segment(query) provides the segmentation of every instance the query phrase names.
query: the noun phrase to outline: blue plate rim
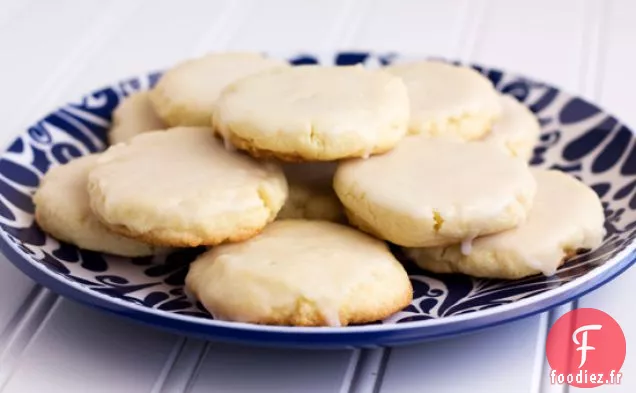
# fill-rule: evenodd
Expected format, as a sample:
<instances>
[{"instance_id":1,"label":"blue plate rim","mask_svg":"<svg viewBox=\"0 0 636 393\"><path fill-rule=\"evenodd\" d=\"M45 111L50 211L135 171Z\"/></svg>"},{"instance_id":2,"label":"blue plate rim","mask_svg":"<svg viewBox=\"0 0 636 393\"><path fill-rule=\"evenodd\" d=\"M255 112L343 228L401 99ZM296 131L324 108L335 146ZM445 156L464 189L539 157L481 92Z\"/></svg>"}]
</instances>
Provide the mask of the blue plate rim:
<instances>
[{"instance_id":1,"label":"blue plate rim","mask_svg":"<svg viewBox=\"0 0 636 393\"><path fill-rule=\"evenodd\" d=\"M11 242L5 230L0 230L0 251L20 270L44 286L64 295L85 303L96 305L113 311L126 310L144 315L149 315L211 328L225 328L236 330L290 334L348 334L398 331L455 325L463 322L489 319L505 314L513 314L508 318L500 321L503 322L528 316L571 300L601 286L619 275L636 262L636 243L632 243L612 258L612 263L605 263L590 272L559 287L515 302L480 311L478 316L473 313L449 316L442 318L391 324L338 327L304 327L263 325L225 321L171 313L139 305L116 298L85 288L81 284L65 279L37 263L32 263L28 257L23 256L15 243ZM532 306L538 306L538 310L533 309L527 313L522 312ZM89 301L85 297L96 299L96 303ZM543 303L543 307L536 304ZM71 291L65 290L70 287Z\"/></svg>"},{"instance_id":2,"label":"blue plate rim","mask_svg":"<svg viewBox=\"0 0 636 393\"><path fill-rule=\"evenodd\" d=\"M78 283L65 279L23 253L9 238L5 229L0 229L0 250L14 266L38 283L65 297L155 326L179 332L209 336L222 336L227 341L262 343L259 339L246 337L235 338L228 335L264 335L275 339L274 346L289 343L299 346L295 340L310 337L324 341L329 336L337 347L349 346L394 344L400 342L399 335L407 333L421 333L409 336L402 341L419 341L470 332L531 316L577 298L598 288L616 278L636 262L636 241L629 244L609 261L586 274L558 287L536 295L475 313L448 316L444 318L389 324L337 327L303 327L259 325L210 319L167 312L132 303L91 290ZM527 78L518 73L495 68L507 74L528 79L589 103L586 98L533 78ZM351 340L351 334L360 336L360 340ZM12 138L3 151L3 155L14 140ZM378 339L366 335L381 335L386 337ZM320 341L319 345L330 346L330 342ZM597 105L592 104L604 113L610 113ZM494 68L479 63L479 66L489 69ZM313 347L317 345L310 342L304 342ZM101 89L92 90L90 94Z\"/></svg>"}]
</instances>

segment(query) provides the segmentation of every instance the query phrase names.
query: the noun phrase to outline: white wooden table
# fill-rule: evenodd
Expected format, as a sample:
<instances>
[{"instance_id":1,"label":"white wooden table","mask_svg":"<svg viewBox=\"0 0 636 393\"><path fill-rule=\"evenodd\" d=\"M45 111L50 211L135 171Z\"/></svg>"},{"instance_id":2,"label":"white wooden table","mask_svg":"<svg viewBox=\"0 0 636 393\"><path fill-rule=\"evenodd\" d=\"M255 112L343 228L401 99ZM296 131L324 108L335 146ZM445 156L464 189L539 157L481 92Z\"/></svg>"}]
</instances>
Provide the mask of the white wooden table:
<instances>
[{"instance_id":1,"label":"white wooden table","mask_svg":"<svg viewBox=\"0 0 636 393\"><path fill-rule=\"evenodd\" d=\"M599 102L632 127L636 126L632 89L636 91L634 38L636 34L636 0L450 0L325 0L321 1L141 0L0 0L0 141L5 145L18 131L54 107L98 87L130 75L167 66L180 59L214 50L238 49L283 52L298 50L325 52L340 49L364 49L445 56L481 62L539 78ZM572 307L597 307L611 314L624 328L628 346L622 385L597 388L609 392L636 392L636 319L632 299L636 297L636 269L631 270L601 289L555 311L462 337L396 349L322 351L266 350L204 342L168 334L61 299L49 291L36 285L0 256L0 392L104 392L382 392L566 392L566 387L549 385L544 353L545 337L551 321Z\"/></svg>"}]
</instances>

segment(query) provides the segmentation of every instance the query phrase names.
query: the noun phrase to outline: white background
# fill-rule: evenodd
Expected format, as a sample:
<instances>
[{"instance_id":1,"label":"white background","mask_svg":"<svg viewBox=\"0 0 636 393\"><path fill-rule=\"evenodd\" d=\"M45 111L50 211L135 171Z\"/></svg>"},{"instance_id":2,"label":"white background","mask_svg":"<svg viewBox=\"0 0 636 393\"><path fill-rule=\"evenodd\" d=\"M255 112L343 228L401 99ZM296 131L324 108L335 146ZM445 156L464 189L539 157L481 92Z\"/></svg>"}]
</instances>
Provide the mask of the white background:
<instances>
[{"instance_id":1,"label":"white background","mask_svg":"<svg viewBox=\"0 0 636 393\"><path fill-rule=\"evenodd\" d=\"M629 124L636 125L634 101L636 58L636 0L451 0L325 0L321 1L277 0L264 1L198 0L104 0L0 0L0 140L5 146L14 135L53 108L94 89L127 76L169 66L176 61L208 51L234 49L286 52L297 50L321 52L343 49L365 49L440 56L476 61L533 76L594 100ZM69 302L38 286L0 257L0 392L291 392L440 392L566 392L564 387L549 385L544 357L545 336L550 323L570 306L467 336L395 349L324 351L264 350L197 341L161 332ZM632 269L605 287L579 300L578 307L597 307L611 314L623 326L627 339L627 357L623 371L623 385L596 389L600 392L636 392L636 319L632 299L636 298L636 270Z\"/></svg>"}]
</instances>

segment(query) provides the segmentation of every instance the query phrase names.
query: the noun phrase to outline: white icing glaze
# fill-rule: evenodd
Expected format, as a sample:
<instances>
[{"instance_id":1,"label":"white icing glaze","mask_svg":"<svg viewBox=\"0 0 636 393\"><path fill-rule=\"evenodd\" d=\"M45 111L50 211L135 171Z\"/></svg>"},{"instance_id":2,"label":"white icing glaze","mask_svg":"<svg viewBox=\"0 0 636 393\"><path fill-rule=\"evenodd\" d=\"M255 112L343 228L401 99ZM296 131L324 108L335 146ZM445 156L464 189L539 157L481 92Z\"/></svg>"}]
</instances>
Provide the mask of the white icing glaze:
<instances>
[{"instance_id":1,"label":"white icing glaze","mask_svg":"<svg viewBox=\"0 0 636 393\"><path fill-rule=\"evenodd\" d=\"M409 136L398 147L387 153L368 160L353 160L342 163L338 170L338 176L354 177L356 183L370 184L365 189L368 195L380 199L392 208L410 213L414 216L431 216L431 206L444 217L458 216L464 218L471 217L469 212L478 210L480 214L496 217L516 195L522 194L527 190L534 191L534 181L524 162L501 153L497 148L476 142L469 144L444 140L431 140L418 136ZM378 183L378 174L385 174L382 178L382 183Z\"/></svg>"},{"instance_id":2,"label":"white icing glaze","mask_svg":"<svg viewBox=\"0 0 636 393\"><path fill-rule=\"evenodd\" d=\"M475 240L475 235L471 237L465 238L461 243L460 248L463 255L470 255L470 254L472 250L472 245L474 238Z\"/></svg>"},{"instance_id":3,"label":"white icing glaze","mask_svg":"<svg viewBox=\"0 0 636 393\"><path fill-rule=\"evenodd\" d=\"M279 209L287 195L287 186L281 168L266 167L245 155L227 152L209 128L189 127L179 127L164 131L145 133L133 139L128 143L111 147L100 157L97 167L90 173L88 187L93 210L112 225L125 225L130 231L143 233L157 229L169 228L176 233L186 233L201 237L229 231L236 225L241 225L249 220L264 220L271 214L270 207L266 202ZM251 212L246 216L241 216L239 224L233 220L243 212Z\"/></svg>"},{"instance_id":4,"label":"white icing glaze","mask_svg":"<svg viewBox=\"0 0 636 393\"><path fill-rule=\"evenodd\" d=\"M34 196L38 220L40 226L55 237L86 249L119 255L132 256L144 256L165 251L120 235L111 231L101 223L91 210L87 190L87 183L88 175L98 161L100 154L93 154L77 158L64 165L52 167L41 180L40 185Z\"/></svg>"},{"instance_id":5,"label":"white icing glaze","mask_svg":"<svg viewBox=\"0 0 636 393\"><path fill-rule=\"evenodd\" d=\"M326 325L333 327L341 327L342 325L340 320L339 311L339 307L331 301L327 300L328 301L316 301L316 306L320 311L325 321Z\"/></svg>"},{"instance_id":6,"label":"white icing glaze","mask_svg":"<svg viewBox=\"0 0 636 393\"><path fill-rule=\"evenodd\" d=\"M580 249L593 249L601 245L605 232L603 207L596 193L589 187L566 173L555 170L535 169L530 170L537 182L537 192L526 220L512 229L476 238L472 243L472 250L467 256L460 244L449 246L418 248L406 248L406 253L422 268L439 273L458 272L478 277L512 279L517 279L539 273L549 276L554 274L565 258Z\"/></svg>"},{"instance_id":7,"label":"white icing glaze","mask_svg":"<svg viewBox=\"0 0 636 393\"><path fill-rule=\"evenodd\" d=\"M139 134L145 132L164 129L166 126L155 113L150 101L148 91L134 93L122 100L113 113L113 124L108 135L110 144L115 144L125 142Z\"/></svg>"},{"instance_id":8,"label":"white icing glaze","mask_svg":"<svg viewBox=\"0 0 636 393\"><path fill-rule=\"evenodd\" d=\"M307 185L300 183L294 183L289 180L288 197L283 207L278 213L277 220L284 219L295 219L324 220L336 222L340 222L344 221L344 212L341 204L330 186L325 186L318 184L313 184Z\"/></svg>"},{"instance_id":9,"label":"white icing glaze","mask_svg":"<svg viewBox=\"0 0 636 393\"><path fill-rule=\"evenodd\" d=\"M446 133L443 126L472 117L480 120L475 126L477 130L465 131L469 136L479 136L484 134L491 119L495 119L501 111L497 93L489 80L471 68L458 66L436 61L423 61L419 62L399 64L387 67L387 71L401 77L408 89L410 102L410 131L415 134L419 133L430 134L429 136L442 136Z\"/></svg>"},{"instance_id":10,"label":"white icing glaze","mask_svg":"<svg viewBox=\"0 0 636 393\"><path fill-rule=\"evenodd\" d=\"M541 261L531 256L522 254L522 259L526 265L540 272L548 277L553 276L556 272L558 267L556 263L547 263L546 260Z\"/></svg>"},{"instance_id":11,"label":"white icing glaze","mask_svg":"<svg viewBox=\"0 0 636 393\"><path fill-rule=\"evenodd\" d=\"M595 248L600 244L605 233L603 208L595 192L576 179L560 171L548 171L540 169L531 170L537 181L537 194L532 208L526 222L515 229L476 239L473 243L473 250L507 250L528 266L547 275L554 274L562 260L566 250L574 250L578 248Z\"/></svg>"},{"instance_id":12,"label":"white icing glaze","mask_svg":"<svg viewBox=\"0 0 636 393\"><path fill-rule=\"evenodd\" d=\"M191 266L185 283L213 315L223 315L228 319L247 322L261 321L277 310L282 316L297 309L299 300L316 310L324 319L325 325L340 326L340 313L355 309L359 305L346 303L349 295L363 286L368 293L368 300L373 302L376 286L382 287L382 296L394 296L402 291L406 278L404 270L390 253L385 243L345 226L322 221L285 220L272 223L259 235L245 242L217 246L197 259Z\"/></svg>"},{"instance_id":13,"label":"white icing glaze","mask_svg":"<svg viewBox=\"0 0 636 393\"><path fill-rule=\"evenodd\" d=\"M308 153L314 150L327 154L337 154L333 159L347 157L363 148L371 153L381 146L392 147L407 132L408 112L408 97L405 86L399 78L383 71L351 66L330 67L318 66L301 66L264 72L238 81L222 93L215 108L214 121L216 132L226 130L244 139L248 139L259 148L279 152Z\"/></svg>"},{"instance_id":14,"label":"white icing glaze","mask_svg":"<svg viewBox=\"0 0 636 393\"><path fill-rule=\"evenodd\" d=\"M527 161L531 158L532 152L540 133L540 125L535 115L523 104L518 101L513 97L508 95L501 95L500 100L503 111L501 116L493 125L491 132L483 138L483 141L496 144L504 148L514 155Z\"/></svg>"},{"instance_id":15,"label":"white icing glaze","mask_svg":"<svg viewBox=\"0 0 636 393\"><path fill-rule=\"evenodd\" d=\"M165 72L153 90L157 97L162 97L161 101L166 101L165 107L161 106L156 109L165 111L167 115L176 108L184 112L184 117L173 123L172 126L185 125L193 125L208 126L217 100L222 91L232 83L249 75L274 68L288 67L287 63L281 60L266 58L257 53L240 52L232 53L211 53L198 58L186 60Z\"/></svg>"},{"instance_id":16,"label":"white icing glaze","mask_svg":"<svg viewBox=\"0 0 636 393\"><path fill-rule=\"evenodd\" d=\"M501 151L499 147L479 142L467 143L441 139L432 139L422 136L408 136L393 150L366 160L351 160L340 163L334 179L334 187L344 205L356 214L382 238L407 247L426 247L459 242L466 237L491 233L512 228L524 219L535 192L535 182L526 163ZM443 225L435 226L433 211L443 220Z\"/></svg>"}]
</instances>

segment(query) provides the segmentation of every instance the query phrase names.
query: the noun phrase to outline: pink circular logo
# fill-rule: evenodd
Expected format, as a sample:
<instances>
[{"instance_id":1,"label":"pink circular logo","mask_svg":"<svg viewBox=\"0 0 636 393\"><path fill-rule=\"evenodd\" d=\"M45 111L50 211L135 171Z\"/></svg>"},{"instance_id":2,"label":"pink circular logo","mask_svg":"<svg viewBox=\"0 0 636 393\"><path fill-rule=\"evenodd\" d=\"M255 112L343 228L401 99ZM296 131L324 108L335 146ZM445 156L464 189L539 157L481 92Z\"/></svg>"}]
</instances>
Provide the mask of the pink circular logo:
<instances>
[{"instance_id":1,"label":"pink circular logo","mask_svg":"<svg viewBox=\"0 0 636 393\"><path fill-rule=\"evenodd\" d=\"M624 334L620 326L611 316L604 312L593 308L582 308L573 310L561 316L551 328L547 338L546 349L546 355L551 368L549 377L552 384L567 384L575 387L588 388L604 385L615 385L621 383L622 375L620 371L626 356L626 343Z\"/></svg>"}]
</instances>

